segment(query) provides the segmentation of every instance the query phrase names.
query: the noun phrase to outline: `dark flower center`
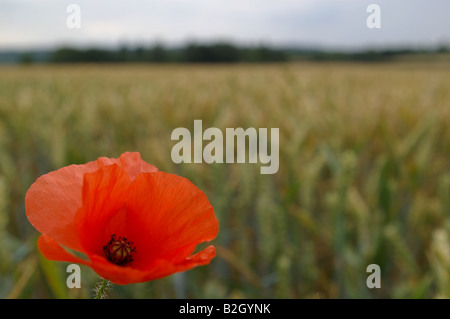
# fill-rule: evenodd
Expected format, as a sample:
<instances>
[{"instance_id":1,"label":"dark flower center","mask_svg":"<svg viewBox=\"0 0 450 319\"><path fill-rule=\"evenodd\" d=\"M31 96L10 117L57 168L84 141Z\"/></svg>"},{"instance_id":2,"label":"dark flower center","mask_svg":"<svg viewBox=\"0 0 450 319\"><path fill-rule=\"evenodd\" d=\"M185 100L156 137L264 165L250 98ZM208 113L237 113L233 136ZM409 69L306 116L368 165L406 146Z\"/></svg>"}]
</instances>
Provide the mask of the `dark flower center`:
<instances>
[{"instance_id":1,"label":"dark flower center","mask_svg":"<svg viewBox=\"0 0 450 319\"><path fill-rule=\"evenodd\" d=\"M108 260L115 264L122 266L129 264L133 261L133 254L136 253L136 248L132 242L127 240L127 238L119 236L117 239L114 233L111 238L107 244L102 247Z\"/></svg>"}]
</instances>

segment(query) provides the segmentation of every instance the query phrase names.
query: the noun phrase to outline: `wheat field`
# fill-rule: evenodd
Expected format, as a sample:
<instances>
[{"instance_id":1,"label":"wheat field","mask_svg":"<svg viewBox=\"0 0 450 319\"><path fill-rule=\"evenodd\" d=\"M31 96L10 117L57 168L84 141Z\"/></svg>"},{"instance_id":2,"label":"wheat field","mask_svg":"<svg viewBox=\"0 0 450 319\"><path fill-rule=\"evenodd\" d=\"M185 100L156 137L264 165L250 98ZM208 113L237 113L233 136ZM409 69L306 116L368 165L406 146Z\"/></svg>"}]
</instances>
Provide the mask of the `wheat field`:
<instances>
[{"instance_id":1,"label":"wheat field","mask_svg":"<svg viewBox=\"0 0 450 319\"><path fill-rule=\"evenodd\" d=\"M98 276L90 269L82 266L82 289L67 289L67 263L44 260L36 246L38 235L25 216L24 197L27 189L40 175L67 165L84 163L102 156L117 157L124 151L139 151L143 159L164 171L187 177L206 194L213 206L220 225L219 235L212 243L217 247L217 256L209 265L147 283L114 287L110 294L112 298L450 298L450 62L400 63L309 63L210 65L81 65L0 67L0 298L90 298ZM193 129L194 119L201 119L204 127L231 128L279 128L280 171L273 175L260 175L260 164L174 164L171 159L171 132L178 127ZM367 268L372 263L381 267L381 288L370 289L366 286Z\"/></svg>"}]
</instances>

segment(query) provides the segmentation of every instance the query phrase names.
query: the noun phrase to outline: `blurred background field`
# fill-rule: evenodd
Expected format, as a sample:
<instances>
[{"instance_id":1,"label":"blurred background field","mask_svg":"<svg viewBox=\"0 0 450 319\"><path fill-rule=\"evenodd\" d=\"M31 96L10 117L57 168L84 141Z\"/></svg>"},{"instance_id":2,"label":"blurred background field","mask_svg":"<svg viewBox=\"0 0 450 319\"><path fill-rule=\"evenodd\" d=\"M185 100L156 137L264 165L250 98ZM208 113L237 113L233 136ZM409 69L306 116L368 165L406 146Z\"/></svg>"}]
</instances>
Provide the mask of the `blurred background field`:
<instances>
[{"instance_id":1,"label":"blurred background field","mask_svg":"<svg viewBox=\"0 0 450 319\"><path fill-rule=\"evenodd\" d=\"M206 193L220 222L219 236L212 242L217 248L217 256L209 265L148 283L113 287L112 298L450 298L450 62L358 63L300 63L212 65L65 65L3 66L0 70L0 298L91 298L94 285L98 279L93 270L82 266L82 289L67 289L67 263L46 261L36 248L37 233L25 216L24 197L29 186L41 175L66 165L94 160L100 156L117 157L124 151L139 151L144 160L164 171L185 176ZM218 127L224 132L227 127L278 127L280 131L280 165L277 175L260 175L260 164L174 164L171 160L171 131L179 126L193 130L193 119L203 119L203 128ZM381 268L381 289L368 289L366 266L377 263Z\"/></svg>"}]
</instances>

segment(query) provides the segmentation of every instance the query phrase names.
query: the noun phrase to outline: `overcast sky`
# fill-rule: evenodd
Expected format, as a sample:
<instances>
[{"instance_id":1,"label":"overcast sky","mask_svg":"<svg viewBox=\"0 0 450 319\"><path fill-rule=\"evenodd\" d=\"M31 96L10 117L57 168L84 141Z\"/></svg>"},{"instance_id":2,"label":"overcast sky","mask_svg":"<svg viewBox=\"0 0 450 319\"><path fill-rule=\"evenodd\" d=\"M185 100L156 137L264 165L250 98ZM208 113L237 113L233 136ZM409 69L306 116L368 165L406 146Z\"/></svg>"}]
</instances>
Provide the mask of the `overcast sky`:
<instances>
[{"instance_id":1,"label":"overcast sky","mask_svg":"<svg viewBox=\"0 0 450 319\"><path fill-rule=\"evenodd\" d=\"M75 0L71 1L51 0L0 0L0 49L52 47L62 45L117 45L121 44L134 45L151 43L158 40L167 44L179 44L190 40L205 41L221 39L253 44L264 43L274 45L304 45L337 48L354 48L384 46L434 46L444 43L450 43L450 0L292 0L120 0ZM369 29L366 25L366 19L371 14L366 12L366 8L371 2L381 6L381 29ZM65 23L69 15L66 10L71 3L78 4L81 9L81 29L69 29Z\"/></svg>"}]
</instances>

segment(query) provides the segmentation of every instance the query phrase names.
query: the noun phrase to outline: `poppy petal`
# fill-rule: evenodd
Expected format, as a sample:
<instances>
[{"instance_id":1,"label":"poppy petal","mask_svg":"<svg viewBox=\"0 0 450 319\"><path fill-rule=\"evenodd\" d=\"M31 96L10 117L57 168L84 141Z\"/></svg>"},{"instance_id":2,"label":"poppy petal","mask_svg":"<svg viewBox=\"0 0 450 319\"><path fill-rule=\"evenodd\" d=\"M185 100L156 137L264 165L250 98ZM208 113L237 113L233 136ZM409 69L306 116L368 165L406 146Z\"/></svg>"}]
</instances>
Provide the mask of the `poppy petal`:
<instances>
[{"instance_id":1,"label":"poppy petal","mask_svg":"<svg viewBox=\"0 0 450 319\"><path fill-rule=\"evenodd\" d=\"M137 251L134 266L140 269L144 269L158 259L165 259L171 262L177 262L182 260L194 250L196 244L211 240L216 237L218 230L218 222L214 214L213 209L204 193L197 188L188 180L179 176L162 172L158 172L150 174L142 173L138 175L130 187L130 191L126 206L128 232L134 231L131 240L135 243Z\"/></svg>"},{"instance_id":2,"label":"poppy petal","mask_svg":"<svg viewBox=\"0 0 450 319\"><path fill-rule=\"evenodd\" d=\"M203 250L193 255L189 256L182 262L175 266L179 269L187 270L195 266L209 264L212 258L216 257L215 251L215 247L211 245L212 246L209 246Z\"/></svg>"},{"instance_id":3,"label":"poppy petal","mask_svg":"<svg viewBox=\"0 0 450 319\"><path fill-rule=\"evenodd\" d=\"M215 246L209 246L203 250L193 255L184 258L184 260L176 264L171 263L164 259L157 260L147 272L146 276L144 279L145 281L158 279L174 274L174 273L186 271L198 266L206 265L210 263L211 259L215 257Z\"/></svg>"},{"instance_id":4,"label":"poppy petal","mask_svg":"<svg viewBox=\"0 0 450 319\"><path fill-rule=\"evenodd\" d=\"M181 272L186 271L198 266L209 264L212 258L216 257L215 251L215 247L211 245L199 252L193 255L186 257L180 262L175 264L163 259L161 260L157 260L147 273L146 280L153 280L157 279L173 274L177 272Z\"/></svg>"},{"instance_id":5,"label":"poppy petal","mask_svg":"<svg viewBox=\"0 0 450 319\"><path fill-rule=\"evenodd\" d=\"M91 266L98 275L117 284L122 285L134 283L144 282L157 279L179 272L185 271L201 265L205 265L210 263L211 259L215 257L215 249L212 245L193 255L186 258L178 264L173 264L164 259L156 260L154 262L149 269L142 270L131 267L125 267L116 265L111 263L103 257L97 255L91 256L92 264Z\"/></svg>"},{"instance_id":6,"label":"poppy petal","mask_svg":"<svg viewBox=\"0 0 450 319\"><path fill-rule=\"evenodd\" d=\"M87 265L91 264L87 260L80 258L68 252L62 247L53 239L49 236L41 235L38 240L38 247L44 257L50 260L67 261L65 262L78 263Z\"/></svg>"},{"instance_id":7,"label":"poppy petal","mask_svg":"<svg viewBox=\"0 0 450 319\"><path fill-rule=\"evenodd\" d=\"M38 178L31 186L26 194L25 200L26 214L31 224L41 233L51 237L62 245L72 249L80 251L82 250L78 235L74 223L74 216L76 212L81 206L81 193L83 178L84 174L98 169L96 162L90 162L83 165L71 165L49 173Z\"/></svg>"},{"instance_id":8,"label":"poppy petal","mask_svg":"<svg viewBox=\"0 0 450 319\"><path fill-rule=\"evenodd\" d=\"M83 207L76 213L76 223L78 227L82 245L88 255L95 254L103 254L102 248L108 241L113 233L120 233L124 231L126 224L124 207L128 194L131 181L127 172L115 164L103 167L92 173L85 174L82 193L83 199Z\"/></svg>"},{"instance_id":9,"label":"poppy petal","mask_svg":"<svg viewBox=\"0 0 450 319\"><path fill-rule=\"evenodd\" d=\"M94 271L101 277L110 281L116 284L123 285L132 283L136 283L148 281L148 272L137 269L127 266L120 266L112 263L102 256L96 255L92 255L90 258L92 262L91 266Z\"/></svg>"},{"instance_id":10,"label":"poppy petal","mask_svg":"<svg viewBox=\"0 0 450 319\"><path fill-rule=\"evenodd\" d=\"M117 159L109 158L105 157L101 157L97 160L99 164L99 167L115 164L124 169L128 174L132 181L138 174L143 172L148 173L157 172L158 170L156 167L142 160L141 155L137 152L125 152Z\"/></svg>"},{"instance_id":11,"label":"poppy petal","mask_svg":"<svg viewBox=\"0 0 450 319\"><path fill-rule=\"evenodd\" d=\"M41 176L30 187L26 194L25 200L26 212L28 218L31 224L41 233L51 237L64 246L82 252L82 248L74 221L75 214L82 205L82 189L84 174L93 172L104 166L115 164L124 169L132 180L141 172L145 172L149 173L159 171L156 167L142 160L138 152L125 152L118 159L101 157L96 160L80 165L70 165Z\"/></svg>"}]
</instances>

